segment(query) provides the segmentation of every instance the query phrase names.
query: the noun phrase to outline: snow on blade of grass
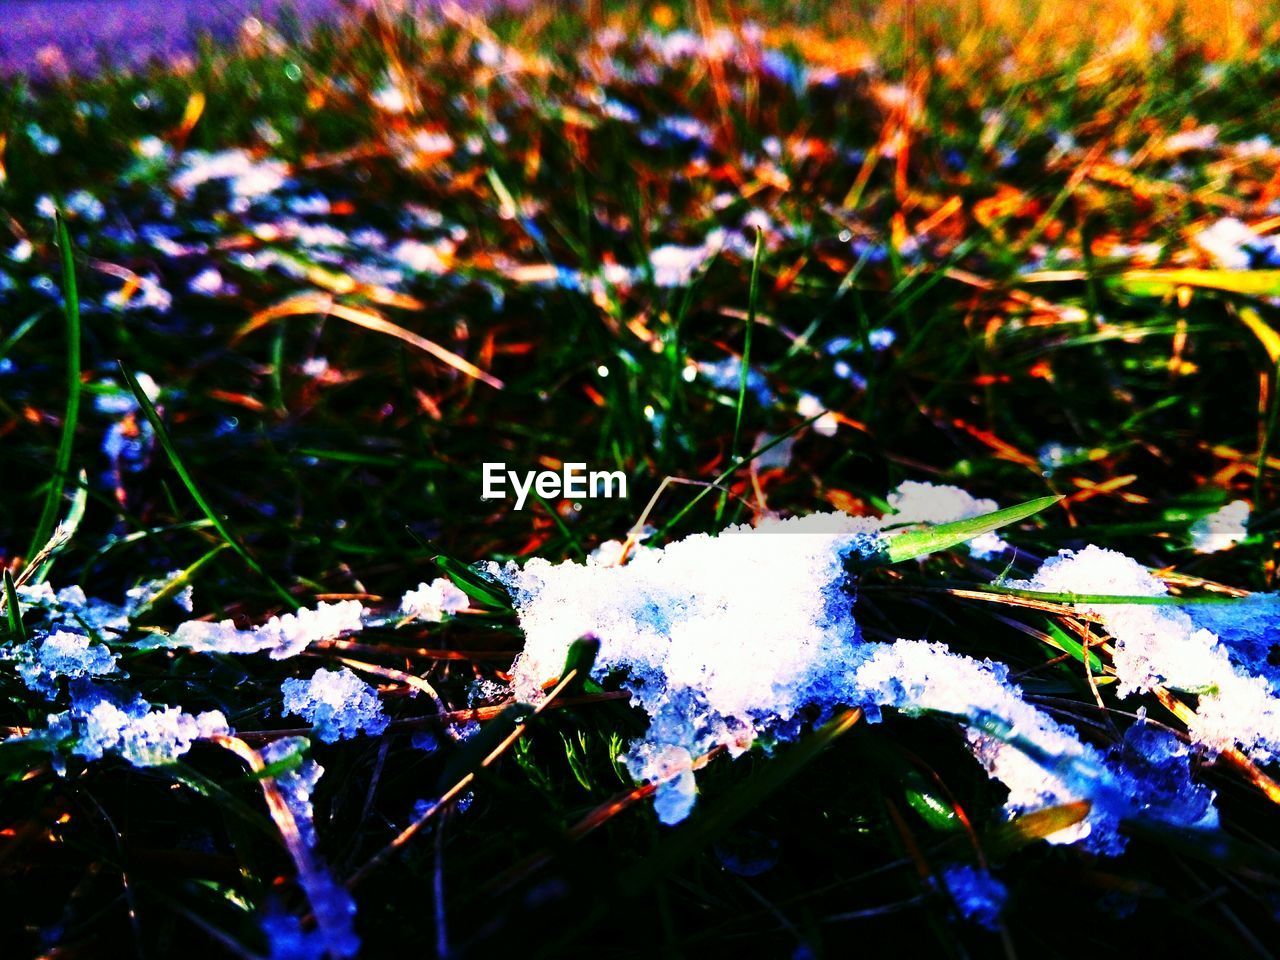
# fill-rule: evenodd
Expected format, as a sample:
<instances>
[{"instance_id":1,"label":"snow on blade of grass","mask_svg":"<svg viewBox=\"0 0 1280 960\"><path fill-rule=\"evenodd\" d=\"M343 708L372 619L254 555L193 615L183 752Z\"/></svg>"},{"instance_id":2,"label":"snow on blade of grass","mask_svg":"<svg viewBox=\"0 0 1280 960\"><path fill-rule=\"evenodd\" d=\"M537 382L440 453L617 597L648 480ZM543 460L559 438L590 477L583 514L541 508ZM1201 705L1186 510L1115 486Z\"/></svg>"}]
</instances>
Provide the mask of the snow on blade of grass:
<instances>
[{"instance_id":1,"label":"snow on blade of grass","mask_svg":"<svg viewBox=\"0 0 1280 960\"><path fill-rule=\"evenodd\" d=\"M904 480L887 498L888 505L896 512L888 520L894 523L945 523L972 518L995 512L1000 506L993 500L976 498L959 487ZM969 541L969 551L977 559L989 559L1007 549L1008 544L993 532L987 532Z\"/></svg>"},{"instance_id":2,"label":"snow on blade of grass","mask_svg":"<svg viewBox=\"0 0 1280 960\"><path fill-rule=\"evenodd\" d=\"M114 604L95 598L89 598L79 586L67 586L55 592L46 581L36 585L26 585L17 587L17 595L27 609L34 609L43 614L50 629L66 628L73 632L88 629L100 634L121 634L129 627L129 607Z\"/></svg>"},{"instance_id":3,"label":"snow on blade of grass","mask_svg":"<svg viewBox=\"0 0 1280 960\"><path fill-rule=\"evenodd\" d=\"M183 572L175 569L164 577L149 581L127 590L125 607L133 617L150 608L166 596L177 579L183 576ZM189 583L172 593L172 601L187 613L193 612L194 588Z\"/></svg>"},{"instance_id":4,"label":"snow on blade of grass","mask_svg":"<svg viewBox=\"0 0 1280 960\"><path fill-rule=\"evenodd\" d=\"M1247 501L1235 500L1225 505L1216 511L1198 520L1190 527L1191 546L1198 553L1213 553L1228 549L1248 537L1247 526L1250 514L1250 507Z\"/></svg>"},{"instance_id":5,"label":"snow on blade of grass","mask_svg":"<svg viewBox=\"0 0 1280 960\"><path fill-rule=\"evenodd\" d=\"M358 601L350 600L333 603L320 602L314 609L305 608L275 616L260 625L240 630L231 619L215 622L194 619L180 624L169 634L151 633L136 642L137 649L180 648L202 652L247 654L266 651L274 660L293 657L312 643L363 630L366 612ZM18 598L29 608L43 614L49 631L65 628L74 633L87 629L98 634L124 635L130 628L130 620L168 590L176 573L129 589L123 606L87 596L79 586L67 586L55 592L47 583L18 587ZM192 607L192 588L188 585L175 594L172 601L189 613ZM448 612L457 606L457 598L446 592Z\"/></svg>"},{"instance_id":6,"label":"snow on blade of grass","mask_svg":"<svg viewBox=\"0 0 1280 960\"><path fill-rule=\"evenodd\" d=\"M357 600L346 600L333 603L318 603L315 609L300 608L296 613L286 613L273 617L265 623L245 630L239 629L231 619L216 622L195 620L183 622L169 636L156 636L144 641L145 645L192 649L197 651L246 654L266 651L272 659L284 659L297 655L313 642L363 630L364 607Z\"/></svg>"},{"instance_id":7,"label":"snow on blade of grass","mask_svg":"<svg viewBox=\"0 0 1280 960\"><path fill-rule=\"evenodd\" d=\"M17 672L29 689L51 696L57 692L57 678L62 677L70 679L104 675L115 671L118 657L102 644L95 643L87 636L66 631L56 631L38 642L34 641L14 652Z\"/></svg>"},{"instance_id":8,"label":"snow on blade of grass","mask_svg":"<svg viewBox=\"0 0 1280 960\"><path fill-rule=\"evenodd\" d=\"M1070 843L1089 838L1089 846L1102 852L1119 852L1114 789L1101 752L1082 742L1076 734L1024 700L1020 690L1009 681L1006 665L959 656L940 643L901 640L874 647L857 668L853 683L858 695L870 706L869 716L875 720L878 707L891 706L908 713L927 711L959 717L969 724L968 743L987 773L1010 789L1006 808L1014 814L1088 798L1093 804L1088 817L1082 822L1048 837L1051 843ZM1101 793L1107 793L1108 803L1096 802Z\"/></svg>"},{"instance_id":9,"label":"snow on blade of grass","mask_svg":"<svg viewBox=\"0 0 1280 960\"><path fill-rule=\"evenodd\" d=\"M1115 665L1120 696L1148 691L1160 684L1199 695L1195 718L1188 727L1192 739L1216 750L1238 745L1257 761L1268 761L1280 753L1280 703L1267 676L1250 672L1249 658L1237 656L1233 663L1230 645L1221 642L1218 634L1196 622L1230 623L1230 612L1179 608L1172 604L1107 604L1085 603L1077 605L1099 616L1115 643ZM1152 597L1167 596L1167 588L1142 565L1122 554L1091 545L1077 552L1065 551L1045 562L1031 580L1010 585L1045 592Z\"/></svg>"},{"instance_id":10,"label":"snow on blade of grass","mask_svg":"<svg viewBox=\"0 0 1280 960\"><path fill-rule=\"evenodd\" d=\"M264 623L242 630L230 619L214 622L197 619L184 621L169 633L151 633L135 642L137 649L171 648L210 653L250 654L264 652L276 660L294 657L313 643L362 631L367 622L381 622L382 617L372 617L359 601L320 602L313 608L301 608L272 617ZM45 613L49 628L66 627L74 631L87 628L100 633L122 634L129 630L131 618L168 590L175 574L129 589L123 606L88 597L77 585L54 592L47 584L17 588L22 602ZM437 578L430 585L423 583L404 594L399 613L426 622L436 622L470 607L467 595L446 578ZM187 613L192 610L192 591L189 585L176 593L172 600Z\"/></svg>"},{"instance_id":11,"label":"snow on blade of grass","mask_svg":"<svg viewBox=\"0 0 1280 960\"><path fill-rule=\"evenodd\" d=\"M452 615L467 609L470 604L468 596L447 578L437 578L429 584L421 583L416 589L405 592L400 605L400 612L423 622L441 622L446 614Z\"/></svg>"},{"instance_id":12,"label":"snow on blade of grass","mask_svg":"<svg viewBox=\"0 0 1280 960\"><path fill-rule=\"evenodd\" d=\"M902 640L878 646L856 670L856 689L870 706L892 706L907 713L928 711L964 718L970 747L989 775L1009 788L1007 808L1011 815L1085 799L1092 805L1086 819L1046 838L1053 843L1085 841L1088 848L1100 853L1119 854L1125 845L1117 830L1122 819L1144 817L1192 828L1210 828L1218 824L1211 791L1190 782L1189 751L1168 734L1138 724L1129 731L1122 746L1106 754L1080 740L1075 732L1025 700L1020 689L1009 680L1007 665L957 655L938 643Z\"/></svg>"},{"instance_id":13,"label":"snow on blade of grass","mask_svg":"<svg viewBox=\"0 0 1280 960\"><path fill-rule=\"evenodd\" d=\"M844 587L844 562L850 555L871 556L881 547L876 520L836 514L817 515L731 528L714 537L699 533L659 550L639 549L629 564L620 567L532 560L524 567L490 565L490 572L511 589L526 638L525 648L511 668L516 697L536 702L543 682L559 674L573 640L591 634L601 641L593 673L600 677L621 670L635 700L651 718L648 733L627 755L627 766L638 780L661 781L656 804L666 823L681 820L693 802L692 758L723 745L736 757L764 732L792 735L800 728L799 712L812 705L827 711L839 702L861 640Z\"/></svg>"},{"instance_id":14,"label":"snow on blade of grass","mask_svg":"<svg viewBox=\"0 0 1280 960\"><path fill-rule=\"evenodd\" d=\"M297 678L286 679L281 686L284 713L300 715L314 726L318 737L326 743L354 737L362 732L372 735L380 734L389 722L383 711L375 689L357 677L350 669L344 667L336 671L321 668L308 680Z\"/></svg>"},{"instance_id":15,"label":"snow on blade of grass","mask_svg":"<svg viewBox=\"0 0 1280 960\"><path fill-rule=\"evenodd\" d=\"M127 703L119 701L103 690L83 681L72 690L72 708L62 713L50 715L48 730L32 736L55 746L71 739L70 752L88 760L100 759L106 754L116 754L137 767L157 766L173 762L188 751L197 739L227 734L230 728L224 715L217 709L194 715L174 706L154 706L139 696Z\"/></svg>"},{"instance_id":16,"label":"snow on blade of grass","mask_svg":"<svg viewBox=\"0 0 1280 960\"><path fill-rule=\"evenodd\" d=\"M590 634L601 642L592 672L600 679L617 672L651 723L624 758L636 780L656 783L655 810L664 823L680 822L696 803L695 760L719 745L737 757L761 735L793 740L810 720L820 721L841 706L862 706L873 722L886 705L908 713L927 711L958 718L968 725L970 746L989 774L1008 786L1010 814L1083 800L1092 804L1087 819L1050 837L1058 843L1088 839L1089 848L1112 855L1124 849L1118 823L1128 816L1147 816L1195 828L1216 824L1212 795L1190 785L1188 755L1170 748L1108 755L1081 741L1074 731L1027 702L1003 665L956 655L941 644L903 640L890 644L865 643L855 620L845 561L883 554L882 525L895 520L821 514L729 528L716 537L698 534L659 549L641 549L626 567L532 560L524 567L490 565L490 571L511 589L527 645L512 667L513 690L520 700L538 701L545 681L559 674L573 640Z\"/></svg>"},{"instance_id":17,"label":"snow on blade of grass","mask_svg":"<svg viewBox=\"0 0 1280 960\"><path fill-rule=\"evenodd\" d=\"M300 919L284 912L278 903L271 903L261 921L261 927L268 944L270 957L294 960L317 960L352 957L359 953L361 941L355 929L356 904L348 890L335 880L327 865L317 857L312 793L324 769L308 757L295 767L274 774L272 778L301 844L286 841L297 867L297 882L305 893L315 921L314 929L304 930ZM267 745L260 754L260 762L268 765L284 761L308 748L308 740L302 737L287 737ZM282 833L288 832L287 826L282 826Z\"/></svg>"},{"instance_id":18,"label":"snow on blade of grass","mask_svg":"<svg viewBox=\"0 0 1280 960\"><path fill-rule=\"evenodd\" d=\"M274 778L279 791L293 815L299 834L308 847L315 847L317 839L314 823L313 791L325 769L308 756L295 767L276 774ZM302 754L309 749L310 743L305 737L285 737L268 743L262 750L261 755L265 763L274 764L285 760L296 754Z\"/></svg>"}]
</instances>

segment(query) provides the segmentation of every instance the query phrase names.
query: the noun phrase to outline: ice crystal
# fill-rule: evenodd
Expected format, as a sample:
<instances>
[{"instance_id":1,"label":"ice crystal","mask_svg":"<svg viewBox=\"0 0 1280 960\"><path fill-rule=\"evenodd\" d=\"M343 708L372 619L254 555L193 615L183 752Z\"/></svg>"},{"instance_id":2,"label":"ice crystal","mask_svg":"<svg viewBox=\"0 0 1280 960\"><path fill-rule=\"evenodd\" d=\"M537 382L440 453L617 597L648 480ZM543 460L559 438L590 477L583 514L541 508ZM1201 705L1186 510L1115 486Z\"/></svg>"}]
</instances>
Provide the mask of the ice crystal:
<instances>
[{"instance_id":1,"label":"ice crystal","mask_svg":"<svg viewBox=\"0 0 1280 960\"><path fill-rule=\"evenodd\" d=\"M93 761L109 754L118 755L135 766L146 767L171 763L188 751L195 740L230 733L224 714L216 710L193 715L173 706L155 707L139 696L129 703L121 703L104 691L91 685L81 685L74 691L70 710L49 717L48 737L56 742L73 736L72 753Z\"/></svg>"},{"instance_id":2,"label":"ice crystal","mask_svg":"<svg viewBox=\"0 0 1280 960\"><path fill-rule=\"evenodd\" d=\"M1218 826L1218 814L1214 802L1214 793L1209 787L1193 782L1190 771L1191 748L1170 731L1143 719L1126 730L1123 740L1108 753L1108 761L1122 793L1130 798L1133 815L1141 815L1170 824L1189 828L1206 829Z\"/></svg>"},{"instance_id":3,"label":"ice crystal","mask_svg":"<svg viewBox=\"0 0 1280 960\"><path fill-rule=\"evenodd\" d=\"M1247 537L1247 525L1250 514L1249 503L1243 500L1235 500L1225 505L1216 511L1196 521L1190 528L1192 547L1197 553L1212 553L1228 549Z\"/></svg>"},{"instance_id":4,"label":"ice crystal","mask_svg":"<svg viewBox=\"0 0 1280 960\"><path fill-rule=\"evenodd\" d=\"M314 866L297 878L307 895L317 926L305 930L300 919L285 912L274 904L261 919L261 927L268 944L267 957L272 960L332 960L357 956L361 942L354 926L356 907L354 900L344 886L336 882L323 867Z\"/></svg>"},{"instance_id":5,"label":"ice crystal","mask_svg":"<svg viewBox=\"0 0 1280 960\"><path fill-rule=\"evenodd\" d=\"M263 624L247 629L239 629L231 619L215 622L195 620L182 623L170 635L153 637L146 642L150 645L183 648L206 652L247 654L266 651L272 659L285 659L296 655L315 642L362 630L364 609L358 601L348 600L335 603L319 603L315 609L303 609L273 617Z\"/></svg>"},{"instance_id":6,"label":"ice crystal","mask_svg":"<svg viewBox=\"0 0 1280 960\"><path fill-rule=\"evenodd\" d=\"M51 696L57 692L57 679L61 677L72 679L108 674L115 671L118 658L105 645L93 642L88 636L65 631L56 631L38 642L34 641L16 653L16 670L29 689Z\"/></svg>"},{"instance_id":7,"label":"ice crystal","mask_svg":"<svg viewBox=\"0 0 1280 960\"><path fill-rule=\"evenodd\" d=\"M308 680L288 678L281 685L284 713L299 715L315 727L316 735L326 743L354 737L363 731L370 735L380 734L388 723L375 689L355 675L350 669L344 667L336 671L321 668Z\"/></svg>"},{"instance_id":8,"label":"ice crystal","mask_svg":"<svg viewBox=\"0 0 1280 960\"><path fill-rule=\"evenodd\" d=\"M305 757L296 767L276 774L274 780L293 816L299 833L308 847L314 847L317 839L314 823L314 811L312 796L316 785L324 770L317 762ZM278 763L295 754L303 754L309 747L309 741L304 737L288 737L270 742L261 752L262 759L268 764Z\"/></svg>"},{"instance_id":9,"label":"ice crystal","mask_svg":"<svg viewBox=\"0 0 1280 960\"><path fill-rule=\"evenodd\" d=\"M182 571L175 570L163 577L145 582L126 591L125 610L130 617L136 616L138 612L156 603L175 580L182 575ZM188 584L174 594L171 600L188 614L193 610L193 587Z\"/></svg>"},{"instance_id":10,"label":"ice crystal","mask_svg":"<svg viewBox=\"0 0 1280 960\"><path fill-rule=\"evenodd\" d=\"M406 592L400 604L400 609L403 614L425 622L441 622L446 614L452 615L467 609L469 605L469 597L449 580L444 578L436 578L431 584L421 583L417 589Z\"/></svg>"},{"instance_id":11,"label":"ice crystal","mask_svg":"<svg viewBox=\"0 0 1280 960\"><path fill-rule=\"evenodd\" d=\"M998 930L1000 917L1008 894L1007 887L987 870L968 865L953 865L943 871L943 880L948 892L965 918L989 930Z\"/></svg>"},{"instance_id":12,"label":"ice crystal","mask_svg":"<svg viewBox=\"0 0 1280 960\"><path fill-rule=\"evenodd\" d=\"M79 586L71 585L55 592L46 582L35 586L29 585L17 588L18 597L24 604L36 608L45 615L49 629L65 628L73 632L89 631L100 635L125 633L129 626L129 608L94 598L89 598Z\"/></svg>"},{"instance_id":13,"label":"ice crystal","mask_svg":"<svg viewBox=\"0 0 1280 960\"><path fill-rule=\"evenodd\" d=\"M1189 722L1189 732L1194 740L1218 751L1237 744L1257 760L1266 761L1280 753L1280 704L1267 677L1252 672L1248 662L1231 656L1231 645L1222 643L1214 631L1198 625L1189 610L1174 604L1083 602L1077 605L1099 616L1114 642L1119 695L1148 691L1160 684L1199 695L1194 718ZM1090 545L1079 552L1064 551L1045 562L1031 580L1017 585L1041 591L1157 598L1167 596L1167 588L1143 566L1123 554ZM1204 619L1214 614L1198 612L1194 616Z\"/></svg>"},{"instance_id":14,"label":"ice crystal","mask_svg":"<svg viewBox=\"0 0 1280 960\"><path fill-rule=\"evenodd\" d=\"M944 523L972 518L1000 509L994 500L976 498L959 487L914 481L905 481L887 497L887 502L895 512L891 519L894 523ZM1007 549L1008 545L992 531L970 540L968 546L971 554L977 559L989 559Z\"/></svg>"}]
</instances>

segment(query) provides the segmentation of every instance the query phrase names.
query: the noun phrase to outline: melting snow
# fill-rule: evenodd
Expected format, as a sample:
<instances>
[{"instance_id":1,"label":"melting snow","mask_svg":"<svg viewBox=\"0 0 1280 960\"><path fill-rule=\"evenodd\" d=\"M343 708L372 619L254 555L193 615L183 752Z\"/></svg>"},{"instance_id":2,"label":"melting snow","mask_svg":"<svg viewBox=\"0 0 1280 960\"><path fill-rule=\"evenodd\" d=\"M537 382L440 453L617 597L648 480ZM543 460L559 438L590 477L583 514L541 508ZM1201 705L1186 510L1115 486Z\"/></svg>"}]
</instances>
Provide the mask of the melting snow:
<instances>
[{"instance_id":1,"label":"melting snow","mask_svg":"<svg viewBox=\"0 0 1280 960\"><path fill-rule=\"evenodd\" d=\"M1267 677L1250 672L1248 661L1232 660L1230 645L1222 643L1216 632L1199 625L1223 611L1206 612L1209 605L1194 605L1084 602L1077 605L1099 617L1115 642L1114 660L1120 696L1151 690L1158 684L1198 694L1197 714L1188 731L1194 740L1218 751L1237 744L1258 761L1270 760L1280 752L1280 704ZM1039 591L1155 598L1167 596L1167 588L1140 564L1123 554L1093 546L1077 552L1065 551L1046 561L1032 579L1015 585Z\"/></svg>"},{"instance_id":2,"label":"melting snow","mask_svg":"<svg viewBox=\"0 0 1280 960\"><path fill-rule=\"evenodd\" d=\"M848 560L873 555L882 545L881 528L904 521L903 514L874 518L821 514L727 529L718 536L695 535L661 549L639 549L625 567L532 560L524 567L490 565L490 571L511 589L527 645L512 667L513 692L521 699L538 701L545 681L559 674L573 640L590 634L601 642L593 673L599 680L616 673L650 719L648 731L632 745L624 760L636 780L656 783L655 811L666 824L686 818L696 801L695 761L717 746L739 756L761 735L787 741L843 706L862 706L874 722L881 707L945 714L966 722L970 747L989 774L1009 787L1009 814L1086 799L1091 805L1085 820L1048 838L1056 843L1086 840L1090 849L1114 855L1123 849L1120 820L1140 815L1195 828L1217 824L1212 792L1190 783L1190 750L1148 731L1109 753L1081 741L1076 732L1027 701L1004 665L961 656L936 643L903 640L884 644L864 642L853 614L854 598L846 568ZM987 512L988 506L957 489L904 484L891 498L913 518L938 522Z\"/></svg>"}]
</instances>

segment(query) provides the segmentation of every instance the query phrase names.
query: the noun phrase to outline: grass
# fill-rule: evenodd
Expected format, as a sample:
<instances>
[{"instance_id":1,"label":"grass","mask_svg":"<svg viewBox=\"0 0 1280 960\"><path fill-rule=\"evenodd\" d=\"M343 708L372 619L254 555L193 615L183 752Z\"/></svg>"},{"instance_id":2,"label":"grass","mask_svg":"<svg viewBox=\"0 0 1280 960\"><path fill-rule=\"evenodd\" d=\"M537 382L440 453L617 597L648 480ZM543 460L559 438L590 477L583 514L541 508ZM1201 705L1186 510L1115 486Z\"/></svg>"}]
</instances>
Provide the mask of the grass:
<instances>
[{"instance_id":1,"label":"grass","mask_svg":"<svg viewBox=\"0 0 1280 960\"><path fill-rule=\"evenodd\" d=\"M66 321L66 404L54 470L28 554L33 557L41 547L49 541L56 523L72 457L81 398L81 331L78 293L70 238L64 221L59 217L56 222L58 245L61 252L62 283Z\"/></svg>"},{"instance_id":2,"label":"grass","mask_svg":"<svg viewBox=\"0 0 1280 960\"><path fill-rule=\"evenodd\" d=\"M1143 832L1115 862L1038 841L1080 812L1060 809L1000 823L1001 790L983 775L946 719L892 717L874 727L848 714L792 745L706 760L694 817L663 829L616 760L644 722L611 687L568 689L514 738L500 698L469 702L475 679L500 679L522 641L505 599L466 565L483 559L570 558L628 533L665 477L677 477L644 517L658 543L768 511L873 510L902 478L954 483L1004 505L1057 502L1007 529L1020 575L1060 548L1099 542L1178 575L1182 594L1274 589L1277 555L1275 273L1216 270L1192 238L1222 216L1275 232L1274 136L1280 37L1272 6L1096 4L1067 10L936 2L871 9L698 4L695 11L593 4L592 16L622 32L612 49L588 21L539 5L526 14L389 21L289 40L268 30L226 50L207 45L187 68L158 66L1 90L0 343L0 459L0 554L14 579L48 538L72 487L85 499L74 537L47 565L50 581L114 600L136 583L184 570L201 613L246 624L317 598L354 597L377 609L433 575L450 574L483 611L435 626L366 631L357 650L322 643L294 662L122 649L129 684L155 702L223 710L244 741L257 747L297 722L279 715L279 681L341 656L371 666L393 722L386 736L310 748L325 769L315 799L321 858L354 886L368 956L429 951L480 957L513 946L536 956L835 956L879 942L906 955L1122 956L1171 950L1270 956L1280 880L1275 804L1228 758L1199 764L1224 813L1221 842ZM44 754L0 746L0 926L12 955L258 955L258 914L273 899L304 915L293 862L244 762L204 743L173 767L140 771L110 760L56 775ZM1108 658L1065 598L992 591L996 570L951 550L867 574L859 617L870 638L925 637L1007 663L1031 698L1103 745L1134 710L1182 730L1177 710L1156 696L1118 700L1104 678ZM522 471L577 461L628 474L631 499L539 503L519 512L480 500L481 464L499 459ZM183 195L171 183L182 156L233 147L285 164L295 185L246 210L215 183ZM754 18L767 42L830 77L805 85L772 57L662 57L636 38L717 24L747 37ZM1014 892L1000 935L965 924L932 879L943 863L984 857ZM443 724L398 673L429 682L454 713L496 724L492 736L426 753L410 737ZM1189 524L1237 496L1254 501L1248 541L1205 557L1186 548ZM676 286L658 286L650 255L667 245L698 246L717 228L731 239ZM440 262L389 279L387 251L351 239L368 228L428 245ZM0 669L5 727L38 727L52 708ZM418 801L438 799L466 777L470 807L444 802L399 846ZM744 372L718 385L708 365L747 354L764 390ZM168 310L139 308L152 280L173 297ZM834 437L801 405L807 394L836 417ZM188 284L212 266L226 286L213 297ZM1170 147L1171 137L1216 127L1203 148ZM180 614L157 606L140 626L163 629ZM36 213L43 195L67 212L64 226ZM56 154L41 154L31 124L61 141ZM6 643L24 628L8 599ZM339 246L302 227L342 229ZM635 283L616 283L616 265L637 267ZM152 404L136 374L162 387Z\"/></svg>"}]
</instances>

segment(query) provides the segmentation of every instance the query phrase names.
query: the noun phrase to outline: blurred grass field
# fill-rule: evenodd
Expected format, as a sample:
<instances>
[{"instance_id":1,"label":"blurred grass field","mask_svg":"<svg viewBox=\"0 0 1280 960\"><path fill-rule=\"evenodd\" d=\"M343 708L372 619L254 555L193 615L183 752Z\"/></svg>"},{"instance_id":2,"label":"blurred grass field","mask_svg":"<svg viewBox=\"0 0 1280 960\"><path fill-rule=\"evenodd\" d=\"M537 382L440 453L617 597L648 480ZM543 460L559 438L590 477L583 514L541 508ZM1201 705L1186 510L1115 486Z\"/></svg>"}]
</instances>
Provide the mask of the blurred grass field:
<instances>
[{"instance_id":1,"label":"blurred grass field","mask_svg":"<svg viewBox=\"0 0 1280 960\"><path fill-rule=\"evenodd\" d=\"M647 519L667 539L762 514L882 510L884 494L905 478L956 484L1003 505L1059 494L1061 505L1011 532L1020 574L1060 548L1092 543L1122 549L1190 591L1273 590L1277 555L1276 365L1280 360L1279 20L1271 3L731 4L597 4L478 15L453 7L408 17L385 10L304 34L252 22L234 45L205 44L187 61L0 87L0 560L16 574L45 539L47 507L82 489L85 515L49 577L107 598L174 570L191 570L197 613L255 623L293 603L352 596L377 609L454 560L575 558L628 532L665 476L712 482L750 451L794 431L768 455L729 470L725 497L674 484ZM1038 842L1046 823L998 823L1001 798L943 720L901 718L706 766L697 814L674 831L659 826L615 759L644 723L618 696L582 694L547 712L451 807L353 887L366 955L836 956L879 941L907 955L1120 956L1169 950L1272 956L1280 904L1277 811L1252 770L1205 760L1226 827L1221 843L1143 834L1114 862ZM257 784L227 752L202 744L175 767L141 771L106 761L59 777L46 760L0 748L0 925L13 956L266 955L258 919L273 898L305 914ZM482 753L466 742L427 754L409 736L438 724L403 674L428 680L454 710L496 715L493 687L522 643L512 617L496 611L311 649L305 667L342 655L375 665L393 726L386 736L311 748L326 770L315 797L321 852L341 880L353 875ZM1033 700L1105 745L1128 712L1060 644L1089 626L1060 605L985 603L938 589L986 583L1004 571L951 552L869 576L858 609L871 638L927 637L1007 663ZM223 710L244 740L258 746L286 726L275 691L296 663L131 650L129 678L153 700ZM523 471L576 460L628 474L631 499L539 503L519 512L480 499L481 464L499 459ZM1014 892L999 934L965 924L931 878L937 863L980 851ZM1250 538L1227 553L1193 554L1189 525L1235 498L1252 503ZM0 670L8 731L39 725L50 708ZM68 324L53 209L65 214L79 287L80 325ZM148 377L175 456L165 454L119 367ZM228 548L174 468L175 457L256 567ZM750 276L758 237L760 288L749 342ZM1153 696L1149 714L1177 728L1180 720Z\"/></svg>"}]
</instances>

